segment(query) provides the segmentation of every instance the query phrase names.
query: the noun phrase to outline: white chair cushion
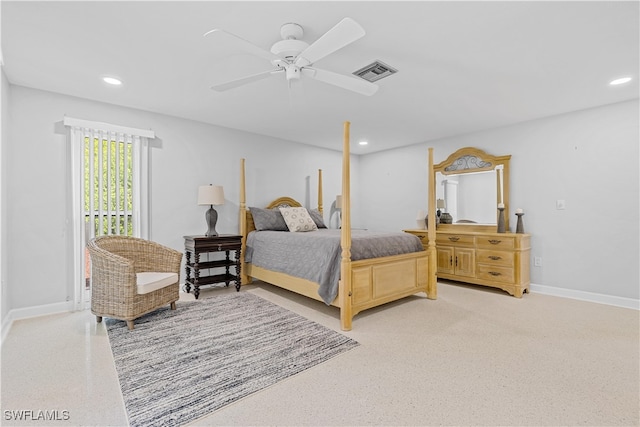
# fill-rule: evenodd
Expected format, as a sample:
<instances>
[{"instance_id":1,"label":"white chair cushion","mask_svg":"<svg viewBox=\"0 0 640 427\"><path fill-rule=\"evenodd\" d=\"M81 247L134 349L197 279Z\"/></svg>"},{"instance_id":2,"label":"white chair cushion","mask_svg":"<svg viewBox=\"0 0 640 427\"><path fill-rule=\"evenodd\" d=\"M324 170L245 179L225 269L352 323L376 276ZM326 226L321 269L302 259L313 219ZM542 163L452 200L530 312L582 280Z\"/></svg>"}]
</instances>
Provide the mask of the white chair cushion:
<instances>
[{"instance_id":1,"label":"white chair cushion","mask_svg":"<svg viewBox=\"0 0 640 427\"><path fill-rule=\"evenodd\" d=\"M178 274L166 272L141 272L136 274L137 292L139 294L144 294L149 293L175 283L179 280Z\"/></svg>"}]
</instances>

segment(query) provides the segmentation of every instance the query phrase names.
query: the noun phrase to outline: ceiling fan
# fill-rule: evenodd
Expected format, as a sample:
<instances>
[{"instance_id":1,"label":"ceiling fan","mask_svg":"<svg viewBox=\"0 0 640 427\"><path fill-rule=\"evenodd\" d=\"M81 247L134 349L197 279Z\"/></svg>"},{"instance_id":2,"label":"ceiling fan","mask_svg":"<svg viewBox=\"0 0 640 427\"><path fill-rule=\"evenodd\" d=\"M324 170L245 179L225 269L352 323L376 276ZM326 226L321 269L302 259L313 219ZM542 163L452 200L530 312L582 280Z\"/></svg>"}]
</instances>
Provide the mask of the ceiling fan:
<instances>
[{"instance_id":1,"label":"ceiling fan","mask_svg":"<svg viewBox=\"0 0 640 427\"><path fill-rule=\"evenodd\" d=\"M235 49L268 60L275 68L267 71L242 77L212 86L212 90L225 91L249 83L267 78L276 74L284 74L289 84L300 79L302 75L364 95L371 96L378 90L378 86L365 80L313 67L314 63L364 36L365 32L363 28L351 18L345 18L310 45L302 40L303 28L295 23L288 23L281 26L281 36L283 40L276 42L269 51L237 36L220 29L214 29L204 34L204 36L221 43L225 43Z\"/></svg>"}]
</instances>

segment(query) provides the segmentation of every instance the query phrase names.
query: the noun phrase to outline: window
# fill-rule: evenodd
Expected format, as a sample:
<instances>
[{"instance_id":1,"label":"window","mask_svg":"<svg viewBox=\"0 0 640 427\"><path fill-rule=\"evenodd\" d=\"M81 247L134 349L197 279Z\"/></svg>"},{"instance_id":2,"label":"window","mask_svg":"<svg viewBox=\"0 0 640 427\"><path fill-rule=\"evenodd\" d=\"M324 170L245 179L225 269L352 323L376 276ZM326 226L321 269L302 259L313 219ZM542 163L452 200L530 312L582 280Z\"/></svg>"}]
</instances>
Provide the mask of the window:
<instances>
[{"instance_id":1,"label":"window","mask_svg":"<svg viewBox=\"0 0 640 427\"><path fill-rule=\"evenodd\" d=\"M114 234L148 238L148 141L156 136L152 131L135 129L102 123L92 122L66 117L63 122L67 130L70 186L71 191L69 203L71 212L70 217L72 224L70 236L73 258L70 275L74 280L74 306L76 310L85 309L90 297L90 262L85 243L95 236Z\"/></svg>"},{"instance_id":2,"label":"window","mask_svg":"<svg viewBox=\"0 0 640 427\"><path fill-rule=\"evenodd\" d=\"M83 159L84 179L83 189L84 197L85 222L90 237L113 234L133 236L133 199L134 195L132 183L133 169L133 143L122 140L91 138L85 135Z\"/></svg>"}]
</instances>

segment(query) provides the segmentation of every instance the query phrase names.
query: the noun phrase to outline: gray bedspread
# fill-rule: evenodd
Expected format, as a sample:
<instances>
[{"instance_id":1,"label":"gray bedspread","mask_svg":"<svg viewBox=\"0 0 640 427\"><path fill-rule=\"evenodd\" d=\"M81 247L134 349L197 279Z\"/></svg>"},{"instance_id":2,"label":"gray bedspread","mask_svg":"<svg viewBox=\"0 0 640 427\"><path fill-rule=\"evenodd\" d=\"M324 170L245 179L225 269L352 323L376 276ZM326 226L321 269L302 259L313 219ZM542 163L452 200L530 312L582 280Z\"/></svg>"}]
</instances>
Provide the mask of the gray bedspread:
<instances>
[{"instance_id":1,"label":"gray bedspread","mask_svg":"<svg viewBox=\"0 0 640 427\"><path fill-rule=\"evenodd\" d=\"M248 234L245 257L245 261L256 266L313 281L319 285L318 293L326 304L330 304L335 298L338 292L338 283L340 275L341 248L340 243L340 229L320 229L312 232L255 231ZM374 232L365 230L352 230L352 238L351 257L353 261L422 251L423 247L419 238L407 233Z\"/></svg>"}]
</instances>

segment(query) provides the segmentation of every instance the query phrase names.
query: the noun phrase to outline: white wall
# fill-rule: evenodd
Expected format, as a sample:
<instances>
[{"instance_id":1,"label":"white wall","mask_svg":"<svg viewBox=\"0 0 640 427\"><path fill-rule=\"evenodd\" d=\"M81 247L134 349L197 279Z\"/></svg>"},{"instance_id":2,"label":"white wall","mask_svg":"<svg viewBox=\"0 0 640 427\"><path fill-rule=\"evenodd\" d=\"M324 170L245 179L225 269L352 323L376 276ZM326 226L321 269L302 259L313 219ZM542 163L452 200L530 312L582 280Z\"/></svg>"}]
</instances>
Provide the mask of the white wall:
<instances>
[{"instance_id":1,"label":"white wall","mask_svg":"<svg viewBox=\"0 0 640 427\"><path fill-rule=\"evenodd\" d=\"M5 146L7 159L7 204L7 228L3 227L9 247L6 264L10 310L58 303L71 300L73 286L66 273L66 266L72 259L65 253L67 229L65 137L54 133L54 124L65 116L154 130L158 139L151 151L150 238L180 251L184 249L183 235L202 234L206 231L205 207L196 205L197 186L210 183L224 186L226 203L218 207L219 217L217 228L218 233L238 233L240 158L246 158L248 206L263 206L276 197L288 195L314 208L317 203L317 169L323 169L325 216L327 221L331 202L340 191L342 152L318 148L187 120L11 85L11 145ZM337 147L342 145L342 124L336 126Z\"/></svg>"},{"instance_id":2,"label":"white wall","mask_svg":"<svg viewBox=\"0 0 640 427\"><path fill-rule=\"evenodd\" d=\"M541 119L503 128L474 133L363 156L360 160L360 179L367 184L360 188L361 210L372 214L363 216L365 228L395 230L414 227L416 211L426 208L428 147L434 147L434 162L440 162L457 149L468 146L475 146L495 155L511 154L511 230L515 229L515 208L523 208L525 231L532 234L532 256L542 257L543 267L532 267L531 280L533 284L634 299L639 299L639 193L639 115L638 100ZM558 198L566 201L566 210L555 210Z\"/></svg>"}]
</instances>

